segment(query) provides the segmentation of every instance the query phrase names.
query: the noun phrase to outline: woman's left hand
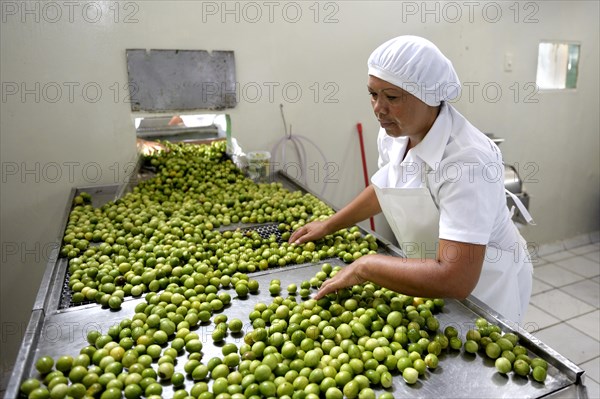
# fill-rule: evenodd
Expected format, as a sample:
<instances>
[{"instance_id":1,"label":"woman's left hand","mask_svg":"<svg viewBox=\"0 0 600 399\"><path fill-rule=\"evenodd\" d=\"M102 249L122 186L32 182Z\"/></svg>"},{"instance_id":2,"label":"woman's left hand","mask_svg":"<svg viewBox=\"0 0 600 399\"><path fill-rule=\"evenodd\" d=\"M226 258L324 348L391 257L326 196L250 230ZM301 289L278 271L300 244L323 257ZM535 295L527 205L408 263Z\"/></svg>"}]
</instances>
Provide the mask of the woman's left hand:
<instances>
[{"instance_id":1,"label":"woman's left hand","mask_svg":"<svg viewBox=\"0 0 600 399\"><path fill-rule=\"evenodd\" d=\"M346 266L336 273L334 277L325 281L321 286L315 297L316 301L330 293L335 292L341 289L364 283L367 279L361 275L361 265L368 261L368 256L363 256L351 264Z\"/></svg>"}]
</instances>

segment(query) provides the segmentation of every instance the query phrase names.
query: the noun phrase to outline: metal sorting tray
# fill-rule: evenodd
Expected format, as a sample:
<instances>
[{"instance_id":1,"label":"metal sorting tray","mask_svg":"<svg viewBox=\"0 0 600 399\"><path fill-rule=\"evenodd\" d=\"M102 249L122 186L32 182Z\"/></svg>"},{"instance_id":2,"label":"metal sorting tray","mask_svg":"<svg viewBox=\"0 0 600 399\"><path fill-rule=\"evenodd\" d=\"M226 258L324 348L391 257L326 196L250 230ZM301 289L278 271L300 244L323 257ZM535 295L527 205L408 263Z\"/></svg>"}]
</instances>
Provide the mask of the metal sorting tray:
<instances>
[{"instance_id":1,"label":"metal sorting tray","mask_svg":"<svg viewBox=\"0 0 600 399\"><path fill-rule=\"evenodd\" d=\"M443 313L437 315L442 329L449 324L458 328L462 339L477 317L483 317L501 326L503 332L514 331L520 338L520 343L528 348L533 355L544 358L549 364L548 376L544 384L539 384L531 379L512 376L504 377L496 373L493 363L480 355L470 356L461 352L448 352L440 357L440 364L436 370L430 371L413 386L406 385L401 376L395 375L392 390L394 397L452 397L456 398L509 397L520 397L587 398L587 391L583 383L583 370L517 326L513 328L506 323L488 307L471 296L465 301L447 300ZM135 306L145 299L126 298L120 311L103 310L97 303L86 304L66 309L59 309L67 270L67 261L56 253L50 260L43 278L5 396L10 399L19 397L19 386L24 379L38 375L34 366L35 360L41 356L77 355L82 347L87 346L86 336L89 331L96 330L106 333L109 327L134 314ZM315 264L293 265L252 273L251 277L259 281L261 288L259 294L242 299L237 297L233 288L223 289L232 296L232 303L221 311L230 318L238 317L246 324L242 333L227 336L225 342L243 343L243 332L251 330L248 314L258 302L270 303L272 298L268 291L269 282L275 278L281 280L282 294L286 294L285 287L292 282L297 284L314 276L325 261L335 265L344 265L340 259L328 259ZM64 232L74 196L84 190L92 195L92 205L97 206L119 197L123 190L122 186L105 186L73 189L66 207L61 232ZM215 356L221 356L221 345L213 344L211 336L215 324L201 325L197 331L204 345L203 352L205 361ZM381 252L400 257L403 252L388 241L374 233L361 228L362 233L372 233L377 238ZM282 173L278 173L274 178L290 190L309 191ZM188 356L183 355L177 359L176 371L182 371ZM172 397L172 386L164 383L163 398ZM190 389L194 382L186 377L185 389ZM229 226L229 229L242 228L255 228L259 226Z\"/></svg>"},{"instance_id":2,"label":"metal sorting tray","mask_svg":"<svg viewBox=\"0 0 600 399\"><path fill-rule=\"evenodd\" d=\"M548 377L543 385L530 379L512 375L505 377L497 373L493 362L480 354L470 356L462 351L444 351L437 369L428 372L414 385L408 386L399 375L394 376L393 386L389 389L395 397L405 397L500 398L529 397L533 398L550 397L586 397L585 387L575 384L580 376L579 369L523 331L517 331L521 343L529 349L531 355L542 357L549 362ZM103 309L96 305L83 306L53 313L40 322L31 344L33 348L31 359L46 355L57 357L66 354L76 356L81 348L87 345L86 336L89 331L96 330L106 333L109 327L118 323L124 318L134 316L134 307L145 299L127 299L119 312ZM214 324L201 325L196 331L203 343L203 363L216 356L221 356L221 345L230 342L241 345L245 333L253 330L247 316L258 302L269 304L273 298L267 290L272 279L281 279L282 294L286 294L285 289L289 283L299 283L314 276L321 267L321 262L317 264L294 266L254 273L252 277L260 282L260 292L243 299L237 297L233 288L222 289L233 297L231 304L220 312L231 318L240 318L245 324L242 332L235 335L229 334L223 343L217 345L212 342L211 335L215 328ZM476 318L481 316L501 325L505 332L509 328L475 302L448 300L442 313L436 314L442 329L449 325L457 327L463 340L467 329L472 327ZM163 398L172 397L172 385L163 383ZM176 371L182 372L187 356L177 357ZM36 376L32 361L21 377ZM185 386L188 390L195 383L187 376ZM342 265L342 261L332 261L332 265ZM374 391L381 393L384 389L380 388Z\"/></svg>"},{"instance_id":3,"label":"metal sorting tray","mask_svg":"<svg viewBox=\"0 0 600 399\"><path fill-rule=\"evenodd\" d=\"M96 304L95 300L84 300L80 302L72 302L72 291L69 286L70 276L68 269L68 264L66 258L62 258L57 261L65 263L65 271L60 298L59 309L64 309L91 304ZM244 225L245 227L232 228L232 226L224 226L221 231L235 230L239 229L242 231L256 231L265 239L274 234L277 238L277 242L281 242L281 233L275 224L266 224L250 227Z\"/></svg>"}]
</instances>

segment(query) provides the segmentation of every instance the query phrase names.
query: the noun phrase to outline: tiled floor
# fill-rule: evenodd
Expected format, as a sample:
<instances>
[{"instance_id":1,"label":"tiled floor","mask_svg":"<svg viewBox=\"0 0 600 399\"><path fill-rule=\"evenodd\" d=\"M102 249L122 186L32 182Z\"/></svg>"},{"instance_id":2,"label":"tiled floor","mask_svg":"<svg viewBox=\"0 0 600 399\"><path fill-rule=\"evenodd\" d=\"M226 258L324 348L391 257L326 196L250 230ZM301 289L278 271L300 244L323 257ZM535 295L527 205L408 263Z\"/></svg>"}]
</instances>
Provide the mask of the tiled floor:
<instances>
[{"instance_id":1,"label":"tiled floor","mask_svg":"<svg viewBox=\"0 0 600 399\"><path fill-rule=\"evenodd\" d=\"M589 398L600 398L600 243L596 242L541 256L535 260L533 290L529 308L525 318L524 328L552 348L575 363L586 372L585 384Z\"/></svg>"}]
</instances>

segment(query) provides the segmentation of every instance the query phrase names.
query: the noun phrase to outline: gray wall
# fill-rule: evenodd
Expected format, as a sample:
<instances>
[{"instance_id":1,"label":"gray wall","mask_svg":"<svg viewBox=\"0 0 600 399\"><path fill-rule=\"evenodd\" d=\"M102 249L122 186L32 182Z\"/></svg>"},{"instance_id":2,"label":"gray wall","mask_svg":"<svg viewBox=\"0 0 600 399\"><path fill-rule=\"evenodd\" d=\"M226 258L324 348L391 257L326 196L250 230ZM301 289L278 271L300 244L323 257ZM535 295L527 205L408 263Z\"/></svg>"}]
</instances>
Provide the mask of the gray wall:
<instances>
[{"instance_id":1,"label":"gray wall","mask_svg":"<svg viewBox=\"0 0 600 399\"><path fill-rule=\"evenodd\" d=\"M417 34L434 41L454 63L461 79L471 87L454 105L484 132L492 132L507 139L501 147L507 162L518 164L532 198L531 210L538 226L522 230L527 239L539 245L599 229L599 189L598 2L454 2L439 4L428 2L354 1L323 2L315 9L314 2L276 3L272 10L262 3L229 2L225 11L222 2L135 1L120 3L85 2L75 5L32 3L14 2L2 3L1 44L2 101L1 106L2 210L1 321L1 368L9 369L16 354L49 253L59 236L59 221L71 186L121 183L135 155L133 116L127 103L125 48L235 50L239 88L239 106L231 111L234 133L246 150L269 149L284 136L278 105L284 103L287 120L294 125L293 132L313 140L336 169L327 169L317 150L307 143L310 165L308 183L320 192L327 171L334 172L323 196L338 207L346 203L363 188L356 123L363 122L369 171L376 171L376 121L371 112L366 87L366 58L381 42L400 34ZM565 92L534 92L538 42L544 39L563 39L582 43L578 89ZM504 72L504 54L513 54L513 72ZM377 230L389 234L380 217ZM290 145L287 161L294 161Z\"/></svg>"}]
</instances>

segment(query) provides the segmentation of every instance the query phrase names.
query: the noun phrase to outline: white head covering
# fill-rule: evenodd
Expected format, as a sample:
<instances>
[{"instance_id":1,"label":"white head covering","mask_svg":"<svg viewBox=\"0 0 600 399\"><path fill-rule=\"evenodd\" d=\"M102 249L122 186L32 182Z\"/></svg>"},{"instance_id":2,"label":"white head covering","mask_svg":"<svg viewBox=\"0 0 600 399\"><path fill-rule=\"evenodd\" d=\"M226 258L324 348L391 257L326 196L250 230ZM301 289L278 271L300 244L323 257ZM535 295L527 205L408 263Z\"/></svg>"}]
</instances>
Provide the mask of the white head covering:
<instances>
[{"instance_id":1,"label":"white head covering","mask_svg":"<svg viewBox=\"0 0 600 399\"><path fill-rule=\"evenodd\" d=\"M394 38L379 46L370 56L368 60L368 74L374 76L401 88L431 106L438 106L441 102L457 98L461 91L461 84L452 64L432 42L420 37L407 35Z\"/></svg>"}]
</instances>

